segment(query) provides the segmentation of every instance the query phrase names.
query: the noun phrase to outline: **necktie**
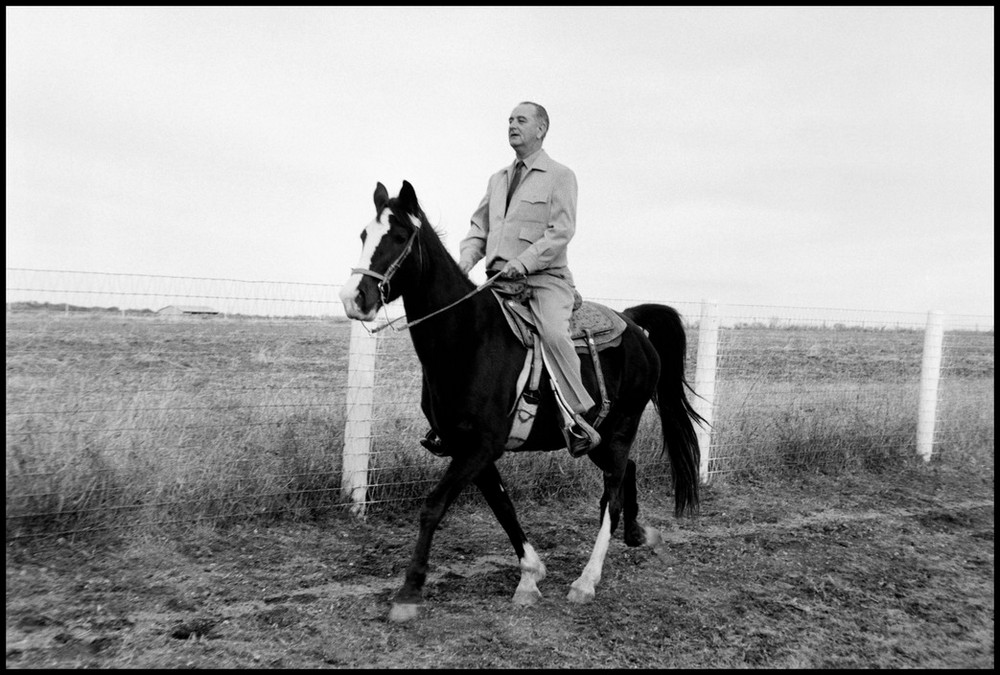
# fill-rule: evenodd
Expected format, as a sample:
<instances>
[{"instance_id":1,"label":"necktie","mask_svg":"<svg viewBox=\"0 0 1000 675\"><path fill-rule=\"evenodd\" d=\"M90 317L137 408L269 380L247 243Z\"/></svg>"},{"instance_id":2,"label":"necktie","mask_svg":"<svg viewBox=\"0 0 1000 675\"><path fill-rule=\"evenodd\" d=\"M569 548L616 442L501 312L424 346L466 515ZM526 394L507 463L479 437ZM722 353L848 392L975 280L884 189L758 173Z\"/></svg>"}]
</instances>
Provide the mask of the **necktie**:
<instances>
[{"instance_id":1,"label":"necktie","mask_svg":"<svg viewBox=\"0 0 1000 675\"><path fill-rule=\"evenodd\" d=\"M523 162L519 160L516 165L514 173L508 191L506 205L508 209L512 196L518 185L521 179L522 171L524 167Z\"/></svg>"}]
</instances>

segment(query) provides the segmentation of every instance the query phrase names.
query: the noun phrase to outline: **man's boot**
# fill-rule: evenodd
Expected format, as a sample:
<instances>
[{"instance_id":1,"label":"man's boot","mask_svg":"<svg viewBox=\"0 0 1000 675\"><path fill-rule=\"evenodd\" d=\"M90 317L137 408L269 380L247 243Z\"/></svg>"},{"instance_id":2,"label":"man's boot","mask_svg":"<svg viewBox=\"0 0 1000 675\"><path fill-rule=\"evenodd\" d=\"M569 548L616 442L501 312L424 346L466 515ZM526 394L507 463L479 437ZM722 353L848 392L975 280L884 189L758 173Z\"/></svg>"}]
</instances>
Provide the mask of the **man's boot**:
<instances>
[{"instance_id":1,"label":"man's boot","mask_svg":"<svg viewBox=\"0 0 1000 675\"><path fill-rule=\"evenodd\" d=\"M432 427L427 433L424 438L419 441L423 447L433 454L439 457L446 457L451 455L445 449L440 437Z\"/></svg>"},{"instance_id":2,"label":"man's boot","mask_svg":"<svg viewBox=\"0 0 1000 675\"><path fill-rule=\"evenodd\" d=\"M601 437L599 433L583 419L581 415L578 414L574 416L574 423L566 428L564 432L567 442L567 448L572 457L577 458L587 454L601 443Z\"/></svg>"}]
</instances>

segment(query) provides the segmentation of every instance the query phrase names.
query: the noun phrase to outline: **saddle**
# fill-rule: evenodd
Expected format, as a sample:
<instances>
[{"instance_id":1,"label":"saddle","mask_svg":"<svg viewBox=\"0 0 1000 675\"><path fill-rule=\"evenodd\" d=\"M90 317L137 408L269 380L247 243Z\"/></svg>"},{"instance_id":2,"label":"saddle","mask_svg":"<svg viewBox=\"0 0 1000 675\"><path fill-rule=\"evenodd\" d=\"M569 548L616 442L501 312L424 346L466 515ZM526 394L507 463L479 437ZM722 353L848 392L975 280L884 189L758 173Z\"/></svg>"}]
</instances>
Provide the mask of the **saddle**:
<instances>
[{"instance_id":1,"label":"saddle","mask_svg":"<svg viewBox=\"0 0 1000 675\"><path fill-rule=\"evenodd\" d=\"M525 443L533 425L539 400L539 387L544 361L534 317L526 303L532 291L523 280L498 280L493 285L493 292L511 329L528 351L524 366L518 380L519 396L511 413L513 417L512 427L506 446L507 450L515 450ZM574 310L571 318L570 333L576 351L581 354L590 353L599 385L601 400L600 411L591 424L596 428L611 409L598 352L620 345L626 326L624 319L614 310L595 302L585 301L575 292ZM557 386L553 379L553 389Z\"/></svg>"},{"instance_id":2,"label":"saddle","mask_svg":"<svg viewBox=\"0 0 1000 675\"><path fill-rule=\"evenodd\" d=\"M584 301L578 292L574 291L575 295L574 307L570 325L570 334L577 352L582 354L594 347L598 352L619 345L626 326L620 314L608 307L591 301ZM530 289L523 281L507 282L494 282L492 290L501 307L511 329L526 348L533 349L534 337L537 333L534 318L526 303L531 296Z\"/></svg>"}]
</instances>

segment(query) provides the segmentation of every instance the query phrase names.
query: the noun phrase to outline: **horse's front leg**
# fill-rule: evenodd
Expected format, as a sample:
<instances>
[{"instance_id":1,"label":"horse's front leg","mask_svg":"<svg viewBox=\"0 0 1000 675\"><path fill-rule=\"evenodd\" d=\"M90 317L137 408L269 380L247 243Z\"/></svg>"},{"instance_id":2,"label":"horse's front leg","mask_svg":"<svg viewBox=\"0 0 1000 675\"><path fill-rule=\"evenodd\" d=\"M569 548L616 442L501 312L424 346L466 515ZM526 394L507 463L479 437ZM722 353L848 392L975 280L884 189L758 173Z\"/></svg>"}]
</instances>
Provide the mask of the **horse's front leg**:
<instances>
[{"instance_id":1,"label":"horse's front leg","mask_svg":"<svg viewBox=\"0 0 1000 675\"><path fill-rule=\"evenodd\" d=\"M421 509L419 520L419 532L416 545L402 587L395 595L388 619L393 622L404 622L417 618L419 604L423 601L422 592L426 579L429 555L433 536L448 508L454 500L491 459L488 452L483 451L464 456L454 458L442 478L427 497Z\"/></svg>"},{"instance_id":2,"label":"horse's front leg","mask_svg":"<svg viewBox=\"0 0 1000 675\"><path fill-rule=\"evenodd\" d=\"M546 576L546 569L533 547L528 541L517 519L514 507L503 484L499 471L494 464L489 464L480 474L475 481L510 540L518 558L521 570L521 577L513 598L514 605L533 606L542 596L537 584Z\"/></svg>"}]
</instances>

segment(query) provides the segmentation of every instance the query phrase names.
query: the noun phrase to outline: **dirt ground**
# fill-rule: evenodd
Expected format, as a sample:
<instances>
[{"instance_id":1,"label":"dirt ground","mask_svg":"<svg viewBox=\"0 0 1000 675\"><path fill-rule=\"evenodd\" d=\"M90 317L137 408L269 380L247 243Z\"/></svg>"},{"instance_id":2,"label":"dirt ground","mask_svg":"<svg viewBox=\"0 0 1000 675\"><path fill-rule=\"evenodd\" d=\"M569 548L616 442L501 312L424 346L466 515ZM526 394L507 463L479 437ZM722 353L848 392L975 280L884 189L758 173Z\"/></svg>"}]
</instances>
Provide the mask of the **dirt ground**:
<instances>
[{"instance_id":1,"label":"dirt ground","mask_svg":"<svg viewBox=\"0 0 1000 675\"><path fill-rule=\"evenodd\" d=\"M507 540L486 507L474 499L452 510L436 538L421 619L403 626L385 621L391 595L399 585L416 535L416 513L372 514L364 522L339 512L310 523L201 527L187 533L101 541L41 541L7 544L6 667L107 667L614 668L705 667L833 668L994 667L994 489L992 468L972 476L932 463L876 475L806 476L769 484L734 481L706 487L700 516L675 521L666 487L643 485L640 494L643 522L661 529L667 541L654 549L626 547L616 532L594 603L582 606L567 603L566 592L585 564L597 532L597 495L579 500L517 504L524 527L548 569L539 605L521 610L510 603L520 572Z\"/></svg>"}]
</instances>

